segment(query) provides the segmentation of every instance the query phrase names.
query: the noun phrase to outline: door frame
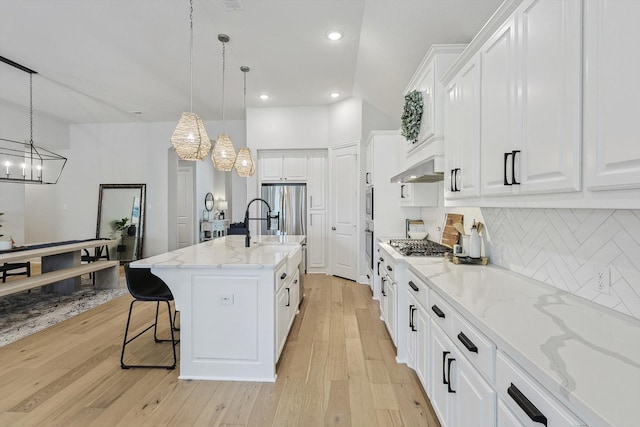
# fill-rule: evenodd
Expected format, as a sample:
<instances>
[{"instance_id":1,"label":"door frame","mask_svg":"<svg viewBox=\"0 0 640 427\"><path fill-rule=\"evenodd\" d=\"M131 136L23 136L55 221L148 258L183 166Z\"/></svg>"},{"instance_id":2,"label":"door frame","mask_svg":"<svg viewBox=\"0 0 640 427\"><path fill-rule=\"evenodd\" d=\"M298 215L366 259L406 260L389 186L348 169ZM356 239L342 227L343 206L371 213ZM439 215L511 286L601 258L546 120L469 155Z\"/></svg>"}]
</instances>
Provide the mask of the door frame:
<instances>
[{"instance_id":1,"label":"door frame","mask_svg":"<svg viewBox=\"0 0 640 427\"><path fill-rule=\"evenodd\" d=\"M327 201L329 217L327 222L327 226L330 236L327 240L329 247L327 248L328 256L327 275L334 275L334 264L333 249L335 233L329 228L334 226L333 222L335 217L336 209L332 192L335 179L333 157L335 150L354 146L356 154L356 167L354 172L356 175L356 199L359 201L356 204L356 245L355 268L356 268L354 281L358 282L360 275L360 251L362 244L359 234L361 227L361 204L360 200L361 196L360 173L361 163L361 152L360 154L361 143L360 139L350 141L328 146L328 166L329 178L328 183L329 187L328 192L329 196Z\"/></svg>"}]
</instances>

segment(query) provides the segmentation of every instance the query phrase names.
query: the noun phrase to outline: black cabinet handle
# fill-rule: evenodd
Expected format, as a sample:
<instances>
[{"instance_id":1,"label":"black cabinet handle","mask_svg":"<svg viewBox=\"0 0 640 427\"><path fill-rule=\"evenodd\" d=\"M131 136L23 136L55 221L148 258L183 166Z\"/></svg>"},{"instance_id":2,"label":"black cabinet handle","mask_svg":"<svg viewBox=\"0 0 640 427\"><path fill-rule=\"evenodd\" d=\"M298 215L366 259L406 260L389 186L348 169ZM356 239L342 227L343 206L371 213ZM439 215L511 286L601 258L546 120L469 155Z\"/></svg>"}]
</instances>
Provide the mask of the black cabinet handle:
<instances>
[{"instance_id":1,"label":"black cabinet handle","mask_svg":"<svg viewBox=\"0 0 640 427\"><path fill-rule=\"evenodd\" d=\"M284 280L287 276L287 274L286 273L282 273L282 275L280 277L281 280Z\"/></svg>"},{"instance_id":2,"label":"black cabinet handle","mask_svg":"<svg viewBox=\"0 0 640 427\"><path fill-rule=\"evenodd\" d=\"M413 311L415 307L413 304L409 305L409 326L412 331L414 331L413 318Z\"/></svg>"},{"instance_id":3,"label":"black cabinet handle","mask_svg":"<svg viewBox=\"0 0 640 427\"><path fill-rule=\"evenodd\" d=\"M382 295L386 297L387 296L384 289L384 285L386 280L387 279L383 278L381 280L381 291Z\"/></svg>"},{"instance_id":4,"label":"black cabinet handle","mask_svg":"<svg viewBox=\"0 0 640 427\"><path fill-rule=\"evenodd\" d=\"M384 258L383 257L379 257L379 261L382 262L384 262Z\"/></svg>"},{"instance_id":5,"label":"black cabinet handle","mask_svg":"<svg viewBox=\"0 0 640 427\"><path fill-rule=\"evenodd\" d=\"M411 288L416 292L419 292L419 288L413 283L415 282L409 281L408 283Z\"/></svg>"},{"instance_id":6,"label":"black cabinet handle","mask_svg":"<svg viewBox=\"0 0 640 427\"><path fill-rule=\"evenodd\" d=\"M445 318L445 313L441 311L437 305L433 305L432 307L432 311L440 318Z\"/></svg>"},{"instance_id":7,"label":"black cabinet handle","mask_svg":"<svg viewBox=\"0 0 640 427\"><path fill-rule=\"evenodd\" d=\"M547 419L523 393L512 383L508 389L508 394L518 405L532 421L543 424L543 425L547 426Z\"/></svg>"},{"instance_id":8,"label":"black cabinet handle","mask_svg":"<svg viewBox=\"0 0 640 427\"><path fill-rule=\"evenodd\" d=\"M458 173L460 172L460 168L455 168L454 171L455 172L454 177L454 192L459 192L460 190L458 186L458 177L459 177Z\"/></svg>"},{"instance_id":9,"label":"black cabinet handle","mask_svg":"<svg viewBox=\"0 0 640 427\"><path fill-rule=\"evenodd\" d=\"M289 307L290 305L290 288L287 287L286 289L287 291L287 302L286 306Z\"/></svg>"},{"instance_id":10,"label":"black cabinet handle","mask_svg":"<svg viewBox=\"0 0 640 427\"><path fill-rule=\"evenodd\" d=\"M462 332L460 332L457 337L458 337L459 341L466 347L468 351L476 353L478 353L478 349L476 345Z\"/></svg>"},{"instance_id":11,"label":"black cabinet handle","mask_svg":"<svg viewBox=\"0 0 640 427\"><path fill-rule=\"evenodd\" d=\"M404 190L405 186L403 183L401 186L401 199L402 199L406 198L404 194L405 193Z\"/></svg>"},{"instance_id":12,"label":"black cabinet handle","mask_svg":"<svg viewBox=\"0 0 640 427\"><path fill-rule=\"evenodd\" d=\"M456 360L453 358L449 358L447 364L447 378L448 376L447 388L449 393L456 393L456 391L452 389L451 384L451 364Z\"/></svg>"},{"instance_id":13,"label":"black cabinet handle","mask_svg":"<svg viewBox=\"0 0 640 427\"><path fill-rule=\"evenodd\" d=\"M506 186L509 186L513 184L509 182L507 178L507 165L508 159L511 155L512 157L512 153L504 153L504 159L503 176L504 182L502 183Z\"/></svg>"},{"instance_id":14,"label":"black cabinet handle","mask_svg":"<svg viewBox=\"0 0 640 427\"><path fill-rule=\"evenodd\" d=\"M445 369L445 364L447 357L448 353L449 354L451 353L448 351L443 351L442 354L442 373L443 383L444 385L448 385L448 382Z\"/></svg>"},{"instance_id":15,"label":"black cabinet handle","mask_svg":"<svg viewBox=\"0 0 640 427\"><path fill-rule=\"evenodd\" d=\"M393 268L392 267L388 265L387 267L386 267L388 271L393 271Z\"/></svg>"},{"instance_id":16,"label":"black cabinet handle","mask_svg":"<svg viewBox=\"0 0 640 427\"><path fill-rule=\"evenodd\" d=\"M365 180L366 184L370 184L371 183L370 180L370 174L368 171L365 176L366 177Z\"/></svg>"},{"instance_id":17,"label":"black cabinet handle","mask_svg":"<svg viewBox=\"0 0 640 427\"><path fill-rule=\"evenodd\" d=\"M520 150L513 150L512 153L512 185L520 185L520 182L516 181L515 174L515 169L516 155L520 153Z\"/></svg>"},{"instance_id":18,"label":"black cabinet handle","mask_svg":"<svg viewBox=\"0 0 640 427\"><path fill-rule=\"evenodd\" d=\"M377 275L380 276L380 266L381 262L378 262L377 265Z\"/></svg>"},{"instance_id":19,"label":"black cabinet handle","mask_svg":"<svg viewBox=\"0 0 640 427\"><path fill-rule=\"evenodd\" d=\"M412 311L410 312L411 318L412 327L411 330L413 331L417 331L417 328L415 323L413 314L417 311L417 307L414 306Z\"/></svg>"},{"instance_id":20,"label":"black cabinet handle","mask_svg":"<svg viewBox=\"0 0 640 427\"><path fill-rule=\"evenodd\" d=\"M455 172L455 169L451 169L450 182L450 188L451 192L455 192L454 186L455 180L454 176Z\"/></svg>"}]
</instances>

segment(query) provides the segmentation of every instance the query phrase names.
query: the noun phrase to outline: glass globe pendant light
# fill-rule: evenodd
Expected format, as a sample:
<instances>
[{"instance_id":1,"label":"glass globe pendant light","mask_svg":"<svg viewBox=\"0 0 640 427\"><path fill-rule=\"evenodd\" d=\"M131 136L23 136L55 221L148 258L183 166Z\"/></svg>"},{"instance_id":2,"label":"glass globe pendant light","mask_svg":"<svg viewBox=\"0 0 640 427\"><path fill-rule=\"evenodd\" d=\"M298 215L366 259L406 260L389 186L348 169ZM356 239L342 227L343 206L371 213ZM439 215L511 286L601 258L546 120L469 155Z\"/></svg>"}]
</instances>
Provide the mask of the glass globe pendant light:
<instances>
[{"instance_id":1,"label":"glass globe pendant light","mask_svg":"<svg viewBox=\"0 0 640 427\"><path fill-rule=\"evenodd\" d=\"M193 0L190 0L190 111L183 113L171 137L171 143L180 159L193 161L202 160L207 156L211 148L211 143L201 118L198 114L193 112L193 30Z\"/></svg>"},{"instance_id":2,"label":"glass globe pendant light","mask_svg":"<svg viewBox=\"0 0 640 427\"><path fill-rule=\"evenodd\" d=\"M234 166L238 175L241 177L248 177L252 176L255 172L255 163L253 159L249 147L242 147L239 151ZM246 66L241 66L240 69L244 75L244 100L245 122L246 120L246 78L247 74L250 70L250 68Z\"/></svg>"},{"instance_id":3,"label":"glass globe pendant light","mask_svg":"<svg viewBox=\"0 0 640 427\"><path fill-rule=\"evenodd\" d=\"M236 158L236 153L229 135L225 131L225 67L226 69L225 45L230 39L228 35L224 34L219 34L218 39L222 44L222 60L222 111L223 133L219 134L214 146L212 156L212 161L215 169L222 171L232 171Z\"/></svg>"}]
</instances>

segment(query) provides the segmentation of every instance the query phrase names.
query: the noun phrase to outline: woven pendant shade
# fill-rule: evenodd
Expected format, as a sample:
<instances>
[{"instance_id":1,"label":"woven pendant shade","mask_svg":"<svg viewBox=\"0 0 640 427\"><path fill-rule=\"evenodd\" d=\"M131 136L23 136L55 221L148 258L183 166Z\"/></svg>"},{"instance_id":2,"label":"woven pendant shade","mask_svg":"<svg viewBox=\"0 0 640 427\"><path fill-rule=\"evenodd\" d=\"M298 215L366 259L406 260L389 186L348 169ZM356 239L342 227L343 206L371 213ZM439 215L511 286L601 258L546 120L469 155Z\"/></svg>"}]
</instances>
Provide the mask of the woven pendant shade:
<instances>
[{"instance_id":1,"label":"woven pendant shade","mask_svg":"<svg viewBox=\"0 0 640 427\"><path fill-rule=\"evenodd\" d=\"M248 177L252 176L255 172L255 164L250 151L248 147L242 147L239 151L235 163L235 167L237 174L241 177Z\"/></svg>"},{"instance_id":2,"label":"woven pendant shade","mask_svg":"<svg viewBox=\"0 0 640 427\"><path fill-rule=\"evenodd\" d=\"M190 161L202 160L207 156L211 148L211 143L203 124L201 117L196 113L188 112L184 112L181 117L171 138L171 142L179 158L183 160L192 160Z\"/></svg>"},{"instance_id":3,"label":"woven pendant shade","mask_svg":"<svg viewBox=\"0 0 640 427\"><path fill-rule=\"evenodd\" d=\"M215 168L220 171L232 171L236 158L236 153L229 135L223 133L219 135L215 143L212 155L212 160Z\"/></svg>"}]
</instances>

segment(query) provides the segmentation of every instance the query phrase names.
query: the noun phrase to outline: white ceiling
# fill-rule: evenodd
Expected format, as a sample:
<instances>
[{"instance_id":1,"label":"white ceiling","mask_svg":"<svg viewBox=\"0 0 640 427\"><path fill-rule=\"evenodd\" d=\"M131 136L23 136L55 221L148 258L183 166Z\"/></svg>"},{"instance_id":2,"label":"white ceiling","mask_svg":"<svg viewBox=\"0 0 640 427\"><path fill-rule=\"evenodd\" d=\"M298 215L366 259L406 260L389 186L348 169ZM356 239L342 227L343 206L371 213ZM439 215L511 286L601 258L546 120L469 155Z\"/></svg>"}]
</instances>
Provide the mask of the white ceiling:
<instances>
[{"instance_id":1,"label":"white ceiling","mask_svg":"<svg viewBox=\"0 0 640 427\"><path fill-rule=\"evenodd\" d=\"M241 65L252 67L247 76L247 107L325 105L335 102L328 94L333 91L341 92L341 99L357 95L399 121L403 102L402 93L429 46L436 43L468 43L500 4L502 0L238 0L244 10L230 11L223 0L194 0L193 109L206 120L220 120L222 116L222 45L217 38L218 33L228 34L232 40L226 45L226 119L243 119L243 87ZM189 0L0 0L0 54L38 72L34 80L34 108L73 123L141 121L177 121L181 112L189 110ZM0 99L22 105L28 104L28 76L0 62ZM329 29L338 29L345 34L340 42L331 42L324 36ZM262 92L272 95L267 103L257 98ZM139 116L130 111L142 111Z\"/></svg>"}]
</instances>

